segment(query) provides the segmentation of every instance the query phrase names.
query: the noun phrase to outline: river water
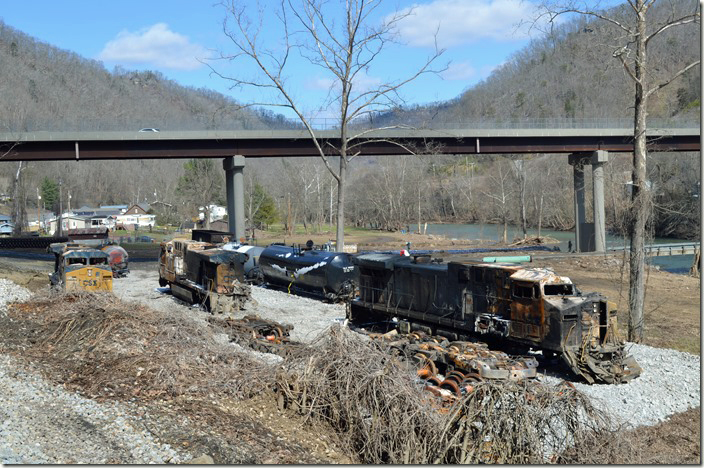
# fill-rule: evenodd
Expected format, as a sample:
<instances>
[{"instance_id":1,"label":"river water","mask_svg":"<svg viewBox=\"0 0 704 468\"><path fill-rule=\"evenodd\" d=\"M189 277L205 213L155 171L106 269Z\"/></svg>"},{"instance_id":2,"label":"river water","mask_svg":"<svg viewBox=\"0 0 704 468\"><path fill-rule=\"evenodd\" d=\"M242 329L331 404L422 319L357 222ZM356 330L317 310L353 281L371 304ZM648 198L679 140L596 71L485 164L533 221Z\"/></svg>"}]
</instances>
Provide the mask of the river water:
<instances>
[{"instance_id":1,"label":"river water","mask_svg":"<svg viewBox=\"0 0 704 468\"><path fill-rule=\"evenodd\" d=\"M465 239L482 240L492 242L498 242L502 237L503 226L495 224L428 224L427 234L441 235L451 239ZM686 274L689 270L693 261L693 255L680 255L676 256L650 257L649 261L663 270L675 273ZM574 244L575 235L573 231L556 231L542 228L541 235L551 237L559 241L557 245L562 252L567 252L570 240ZM622 247L629 245L628 240L621 237L611 235L607 233L606 240L607 248ZM508 226L508 237L509 243L515 238L522 238L522 231L519 226ZM657 244L687 242L687 240L670 238L654 238L650 243ZM537 236L537 229L528 229L528 236Z\"/></svg>"}]
</instances>

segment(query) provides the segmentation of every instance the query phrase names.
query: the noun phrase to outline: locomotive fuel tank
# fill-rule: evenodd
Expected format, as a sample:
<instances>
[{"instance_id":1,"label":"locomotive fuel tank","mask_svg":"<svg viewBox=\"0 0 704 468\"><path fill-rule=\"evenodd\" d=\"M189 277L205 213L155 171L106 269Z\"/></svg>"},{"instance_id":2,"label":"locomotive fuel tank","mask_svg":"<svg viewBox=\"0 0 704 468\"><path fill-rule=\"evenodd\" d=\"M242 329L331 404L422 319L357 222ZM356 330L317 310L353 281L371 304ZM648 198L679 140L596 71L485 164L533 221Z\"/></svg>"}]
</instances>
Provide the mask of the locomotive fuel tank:
<instances>
[{"instance_id":1,"label":"locomotive fuel tank","mask_svg":"<svg viewBox=\"0 0 704 468\"><path fill-rule=\"evenodd\" d=\"M451 340L465 340L471 334L492 337L498 342L543 350L545 354L559 354L572 370L589 382L622 383L638 376L641 370L633 358L627 355L617 329L616 311L610 309L605 297L597 293L582 294L567 277L556 275L552 270L494 263L468 263L432 261L428 258L367 254L354 258L360 273L359 297L349 304L348 319L357 322L397 319L401 327L444 336Z\"/></svg>"},{"instance_id":2,"label":"locomotive fuel tank","mask_svg":"<svg viewBox=\"0 0 704 468\"><path fill-rule=\"evenodd\" d=\"M261 252L259 259L259 268L264 281L275 286L286 288L295 287L307 292L322 295L327 299L333 301L338 300L351 299L356 292L357 279L358 275L356 266L351 263L352 256L346 253L318 250L310 248L304 249L276 244L272 244Z\"/></svg>"}]
</instances>

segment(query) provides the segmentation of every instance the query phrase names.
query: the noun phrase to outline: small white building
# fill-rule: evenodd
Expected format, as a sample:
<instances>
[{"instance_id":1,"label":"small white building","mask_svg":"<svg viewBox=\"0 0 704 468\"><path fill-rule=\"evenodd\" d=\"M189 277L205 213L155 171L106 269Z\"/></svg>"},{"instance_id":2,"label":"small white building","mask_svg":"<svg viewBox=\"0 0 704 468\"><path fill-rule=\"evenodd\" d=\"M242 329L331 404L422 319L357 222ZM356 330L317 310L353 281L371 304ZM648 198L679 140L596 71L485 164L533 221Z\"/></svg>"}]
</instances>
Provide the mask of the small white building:
<instances>
[{"instance_id":1,"label":"small white building","mask_svg":"<svg viewBox=\"0 0 704 468\"><path fill-rule=\"evenodd\" d=\"M211 223L215 221L223 219L227 215L227 211L226 207L221 206L212 204L213 205L208 205L210 216L210 221ZM199 207L199 220L205 220L205 207Z\"/></svg>"},{"instance_id":2,"label":"small white building","mask_svg":"<svg viewBox=\"0 0 704 468\"><path fill-rule=\"evenodd\" d=\"M66 232L69 230L78 229L82 229L90 227L90 219L83 216L71 215L65 215L61 217L61 224L62 232ZM48 232L53 235L54 235L57 229L59 218L57 217L48 221Z\"/></svg>"}]
</instances>

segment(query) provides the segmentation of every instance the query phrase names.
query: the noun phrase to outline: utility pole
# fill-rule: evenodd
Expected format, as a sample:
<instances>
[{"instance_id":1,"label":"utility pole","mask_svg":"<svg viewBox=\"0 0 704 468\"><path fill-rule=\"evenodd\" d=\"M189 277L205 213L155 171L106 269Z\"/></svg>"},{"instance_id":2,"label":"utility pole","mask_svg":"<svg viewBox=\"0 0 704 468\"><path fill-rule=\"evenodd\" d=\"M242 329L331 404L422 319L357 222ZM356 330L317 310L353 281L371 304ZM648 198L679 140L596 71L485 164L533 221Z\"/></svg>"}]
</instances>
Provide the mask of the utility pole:
<instances>
[{"instance_id":1,"label":"utility pole","mask_svg":"<svg viewBox=\"0 0 704 468\"><path fill-rule=\"evenodd\" d=\"M41 196L39 193L39 189L37 186L37 211L38 215L37 222L37 230L38 234L41 229L41 225L40 208Z\"/></svg>"},{"instance_id":2,"label":"utility pole","mask_svg":"<svg viewBox=\"0 0 704 468\"><path fill-rule=\"evenodd\" d=\"M62 181L63 180L59 179L59 184L60 194L59 199L60 203L59 218L58 216L57 230L55 231L60 238L63 234L62 229L62 214L63 210L62 205Z\"/></svg>"}]
</instances>

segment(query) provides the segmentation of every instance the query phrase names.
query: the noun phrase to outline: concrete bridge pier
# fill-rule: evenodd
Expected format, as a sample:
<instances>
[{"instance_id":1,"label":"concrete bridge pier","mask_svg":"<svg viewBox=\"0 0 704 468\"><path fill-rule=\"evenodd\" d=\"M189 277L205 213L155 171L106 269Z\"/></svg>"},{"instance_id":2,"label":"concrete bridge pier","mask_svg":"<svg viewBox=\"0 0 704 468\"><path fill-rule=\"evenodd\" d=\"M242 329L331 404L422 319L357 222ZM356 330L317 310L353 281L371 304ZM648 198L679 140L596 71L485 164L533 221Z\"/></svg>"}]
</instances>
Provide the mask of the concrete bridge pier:
<instances>
[{"instance_id":1,"label":"concrete bridge pier","mask_svg":"<svg viewBox=\"0 0 704 468\"><path fill-rule=\"evenodd\" d=\"M587 252L592 251L605 252L606 246L604 187L604 165L608 160L608 151L598 150L593 152L581 153L574 153L569 155L569 162L573 167L575 219L575 251L580 252ZM593 223L586 222L584 168L587 164L592 166L593 195Z\"/></svg>"},{"instance_id":2,"label":"concrete bridge pier","mask_svg":"<svg viewBox=\"0 0 704 468\"><path fill-rule=\"evenodd\" d=\"M228 157L223 160L223 167L225 171L228 220L228 230L236 236L234 240L243 241L245 237L245 219L244 196L244 179L243 172L245 164L245 157L237 154L236 156Z\"/></svg>"}]
</instances>

